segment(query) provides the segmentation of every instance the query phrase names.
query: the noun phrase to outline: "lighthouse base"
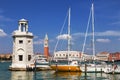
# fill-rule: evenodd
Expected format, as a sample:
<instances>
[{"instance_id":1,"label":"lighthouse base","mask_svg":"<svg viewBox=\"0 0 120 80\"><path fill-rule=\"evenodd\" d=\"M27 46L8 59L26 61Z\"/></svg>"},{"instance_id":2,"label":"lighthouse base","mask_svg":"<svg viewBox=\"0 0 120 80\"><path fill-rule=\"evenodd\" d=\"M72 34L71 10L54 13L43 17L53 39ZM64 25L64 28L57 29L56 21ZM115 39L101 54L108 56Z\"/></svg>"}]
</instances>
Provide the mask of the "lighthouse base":
<instances>
[{"instance_id":1,"label":"lighthouse base","mask_svg":"<svg viewBox=\"0 0 120 80\"><path fill-rule=\"evenodd\" d=\"M35 65L33 64L28 64L30 65L26 64L28 65L24 64L11 64L13 65L9 66L9 70L14 71L33 71L35 69Z\"/></svg>"}]
</instances>

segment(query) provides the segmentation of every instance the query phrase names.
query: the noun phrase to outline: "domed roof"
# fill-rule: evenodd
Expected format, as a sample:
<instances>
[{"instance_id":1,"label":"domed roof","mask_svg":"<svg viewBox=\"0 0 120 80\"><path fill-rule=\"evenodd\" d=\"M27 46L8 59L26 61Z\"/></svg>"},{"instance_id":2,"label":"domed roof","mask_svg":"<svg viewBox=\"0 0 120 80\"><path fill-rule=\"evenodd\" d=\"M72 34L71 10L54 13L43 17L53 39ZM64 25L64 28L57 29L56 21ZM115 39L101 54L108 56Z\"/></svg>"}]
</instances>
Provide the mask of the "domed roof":
<instances>
[{"instance_id":1,"label":"domed roof","mask_svg":"<svg viewBox=\"0 0 120 80\"><path fill-rule=\"evenodd\" d=\"M22 21L27 21L27 20L23 18L23 19L18 20L21 21L24 22Z\"/></svg>"}]
</instances>

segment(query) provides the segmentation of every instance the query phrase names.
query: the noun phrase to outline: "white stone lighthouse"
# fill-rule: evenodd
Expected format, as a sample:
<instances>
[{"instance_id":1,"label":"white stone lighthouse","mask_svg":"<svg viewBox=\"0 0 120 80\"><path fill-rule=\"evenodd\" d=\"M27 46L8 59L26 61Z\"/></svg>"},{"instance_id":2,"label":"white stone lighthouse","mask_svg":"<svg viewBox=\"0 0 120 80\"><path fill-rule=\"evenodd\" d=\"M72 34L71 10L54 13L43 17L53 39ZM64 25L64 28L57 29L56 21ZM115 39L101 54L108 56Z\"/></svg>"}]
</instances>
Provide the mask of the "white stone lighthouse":
<instances>
[{"instance_id":1,"label":"white stone lighthouse","mask_svg":"<svg viewBox=\"0 0 120 80\"><path fill-rule=\"evenodd\" d=\"M12 59L12 63L10 67L11 70L27 70L25 69L29 66L33 66L33 64L34 64L32 59L33 57L33 34L29 32L28 31L28 21L24 19L22 19L18 21L18 30L14 31L12 37L13 35L13 50Z\"/></svg>"}]
</instances>

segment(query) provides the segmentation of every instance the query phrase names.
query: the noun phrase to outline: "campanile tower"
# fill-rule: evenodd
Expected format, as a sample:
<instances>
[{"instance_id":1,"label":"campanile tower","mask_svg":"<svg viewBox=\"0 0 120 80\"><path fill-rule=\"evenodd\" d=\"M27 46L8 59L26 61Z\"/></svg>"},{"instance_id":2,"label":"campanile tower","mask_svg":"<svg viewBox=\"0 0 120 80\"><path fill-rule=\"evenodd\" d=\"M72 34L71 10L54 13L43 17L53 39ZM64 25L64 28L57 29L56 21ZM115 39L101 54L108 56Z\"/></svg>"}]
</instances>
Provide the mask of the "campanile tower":
<instances>
[{"instance_id":1,"label":"campanile tower","mask_svg":"<svg viewBox=\"0 0 120 80\"><path fill-rule=\"evenodd\" d=\"M49 51L48 40L48 35L46 33L44 40L44 54L48 59L49 55Z\"/></svg>"}]
</instances>

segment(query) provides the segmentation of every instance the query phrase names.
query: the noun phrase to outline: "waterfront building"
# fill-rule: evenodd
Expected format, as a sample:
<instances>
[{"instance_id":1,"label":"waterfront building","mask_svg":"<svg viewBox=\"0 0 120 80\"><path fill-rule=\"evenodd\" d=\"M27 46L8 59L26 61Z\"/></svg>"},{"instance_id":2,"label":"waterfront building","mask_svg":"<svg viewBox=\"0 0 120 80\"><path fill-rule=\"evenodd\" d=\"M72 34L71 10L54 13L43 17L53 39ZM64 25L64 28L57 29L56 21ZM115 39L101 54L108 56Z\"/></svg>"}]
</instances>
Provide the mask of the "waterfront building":
<instances>
[{"instance_id":1,"label":"waterfront building","mask_svg":"<svg viewBox=\"0 0 120 80\"><path fill-rule=\"evenodd\" d=\"M10 70L27 70L27 67L33 66L33 61L31 60L33 57L33 34L30 32L28 32L28 21L24 19L22 19L18 21L18 30L14 31L12 35L13 39L13 50L12 59L12 63L10 67Z\"/></svg>"},{"instance_id":2,"label":"waterfront building","mask_svg":"<svg viewBox=\"0 0 120 80\"><path fill-rule=\"evenodd\" d=\"M108 61L109 53L107 52L103 52L96 54L96 59L99 60L104 61Z\"/></svg>"},{"instance_id":3,"label":"waterfront building","mask_svg":"<svg viewBox=\"0 0 120 80\"><path fill-rule=\"evenodd\" d=\"M120 61L120 52L116 52L114 53L110 53L108 60L109 61Z\"/></svg>"},{"instance_id":4,"label":"waterfront building","mask_svg":"<svg viewBox=\"0 0 120 80\"><path fill-rule=\"evenodd\" d=\"M69 55L68 54L68 51L58 51L54 53L54 59L65 60L69 57L68 56L70 57L68 58L76 58L80 59L80 55L81 55L79 51L69 51Z\"/></svg>"},{"instance_id":5,"label":"waterfront building","mask_svg":"<svg viewBox=\"0 0 120 80\"><path fill-rule=\"evenodd\" d=\"M48 40L48 35L46 33L44 40L44 57L45 55L48 59L49 55L49 51Z\"/></svg>"},{"instance_id":6,"label":"waterfront building","mask_svg":"<svg viewBox=\"0 0 120 80\"><path fill-rule=\"evenodd\" d=\"M7 54L0 54L0 61L5 60L11 60L11 58L12 58L10 53L5 53Z\"/></svg>"}]
</instances>

